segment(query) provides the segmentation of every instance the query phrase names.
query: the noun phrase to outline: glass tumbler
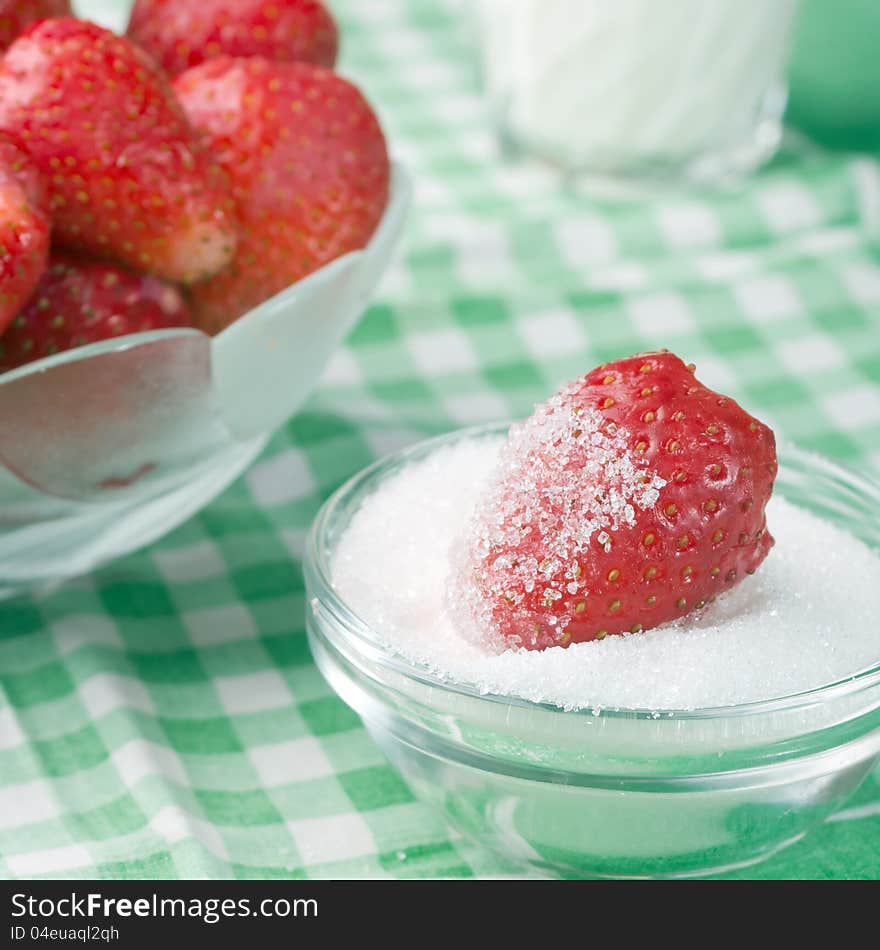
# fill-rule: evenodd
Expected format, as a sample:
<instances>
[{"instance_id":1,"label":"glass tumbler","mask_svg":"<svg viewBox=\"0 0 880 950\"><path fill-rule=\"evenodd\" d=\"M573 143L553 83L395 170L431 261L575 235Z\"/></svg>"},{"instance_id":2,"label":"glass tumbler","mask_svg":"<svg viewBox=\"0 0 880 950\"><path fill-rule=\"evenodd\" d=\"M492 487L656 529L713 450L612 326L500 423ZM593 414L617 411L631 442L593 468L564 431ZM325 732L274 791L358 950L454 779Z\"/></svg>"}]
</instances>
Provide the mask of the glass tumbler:
<instances>
[{"instance_id":1,"label":"glass tumbler","mask_svg":"<svg viewBox=\"0 0 880 950\"><path fill-rule=\"evenodd\" d=\"M615 179L676 179L694 183L710 183L746 173L767 159L779 145L785 99L784 76L797 0L482 0L476 6L484 85L506 150L537 155L568 171Z\"/></svg>"}]
</instances>

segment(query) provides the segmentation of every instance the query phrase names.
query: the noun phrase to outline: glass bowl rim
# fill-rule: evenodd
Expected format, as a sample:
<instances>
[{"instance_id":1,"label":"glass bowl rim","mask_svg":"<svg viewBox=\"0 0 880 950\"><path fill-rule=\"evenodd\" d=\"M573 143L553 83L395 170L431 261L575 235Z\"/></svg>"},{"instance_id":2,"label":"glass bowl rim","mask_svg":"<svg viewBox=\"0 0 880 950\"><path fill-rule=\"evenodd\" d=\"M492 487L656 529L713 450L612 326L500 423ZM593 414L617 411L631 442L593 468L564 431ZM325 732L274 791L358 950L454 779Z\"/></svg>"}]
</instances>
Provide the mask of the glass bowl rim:
<instances>
[{"instance_id":1,"label":"glass bowl rim","mask_svg":"<svg viewBox=\"0 0 880 950\"><path fill-rule=\"evenodd\" d=\"M596 712L589 706L568 710L553 703L532 701L519 696L481 691L473 685L444 679L429 669L394 652L337 592L331 580L329 532L342 508L353 499L378 486L382 475L397 470L400 465L465 438L481 438L504 434L513 422L509 420L466 427L423 439L374 461L343 483L324 503L313 521L306 540L304 563L307 593L332 614L355 645L379 655L378 664L392 673L429 688L477 700L551 713L595 718ZM688 708L599 707L599 715L614 719L657 719L658 715L679 720L716 720L775 713L830 701L880 685L880 661L875 664L835 681L787 695L737 704ZM786 458L790 456L844 480L847 484L872 494L880 506L880 482L815 452L803 449L790 442L777 440L782 469Z\"/></svg>"}]
</instances>

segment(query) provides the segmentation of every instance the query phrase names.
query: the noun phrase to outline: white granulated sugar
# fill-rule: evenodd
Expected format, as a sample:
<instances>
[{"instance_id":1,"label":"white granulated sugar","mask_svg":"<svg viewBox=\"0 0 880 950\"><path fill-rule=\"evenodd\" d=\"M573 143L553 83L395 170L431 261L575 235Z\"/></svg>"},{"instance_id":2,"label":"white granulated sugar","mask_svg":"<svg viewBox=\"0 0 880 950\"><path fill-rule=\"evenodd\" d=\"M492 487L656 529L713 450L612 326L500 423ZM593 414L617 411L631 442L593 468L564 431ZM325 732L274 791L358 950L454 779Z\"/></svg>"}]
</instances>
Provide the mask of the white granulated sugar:
<instances>
[{"instance_id":1,"label":"white granulated sugar","mask_svg":"<svg viewBox=\"0 0 880 950\"><path fill-rule=\"evenodd\" d=\"M479 587L510 604L510 625L524 631L534 626L564 629L575 616L571 610L556 611L555 603L574 605L573 596L588 585L578 565L588 556L594 538L610 552L613 534L623 525L635 525L638 512L652 508L666 482L629 452L629 432L614 423L606 423L598 410L579 407L575 398L583 386L579 379L541 405L527 419L512 426L482 503L475 507L452 559L453 620L463 633L476 626L482 631L491 627L491 611L472 578L479 576ZM536 617L523 601L537 588L547 611ZM541 560L522 553L521 544L540 538ZM583 492L583 484L602 485L601 491Z\"/></svg>"},{"instance_id":2,"label":"white granulated sugar","mask_svg":"<svg viewBox=\"0 0 880 950\"><path fill-rule=\"evenodd\" d=\"M575 708L691 709L763 700L821 686L874 665L880 658L880 558L854 537L777 497L768 504L768 523L777 543L760 569L700 614L655 630L538 652L510 649L500 653L490 644L473 643L461 635L445 603L451 553L498 462L503 438L486 436L442 447L426 458L409 464L366 499L338 544L332 567L333 583L338 593L393 651L449 681L468 684L484 691Z\"/></svg>"}]
</instances>

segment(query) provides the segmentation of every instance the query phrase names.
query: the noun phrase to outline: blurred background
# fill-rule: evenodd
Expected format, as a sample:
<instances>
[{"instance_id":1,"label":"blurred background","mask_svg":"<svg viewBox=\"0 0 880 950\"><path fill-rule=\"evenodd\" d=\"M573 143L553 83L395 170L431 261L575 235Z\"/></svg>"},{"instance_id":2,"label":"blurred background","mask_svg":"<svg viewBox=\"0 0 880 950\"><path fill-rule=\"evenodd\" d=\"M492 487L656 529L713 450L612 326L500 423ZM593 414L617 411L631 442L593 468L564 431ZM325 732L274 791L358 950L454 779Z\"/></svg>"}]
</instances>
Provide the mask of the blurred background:
<instances>
[{"instance_id":1,"label":"blurred background","mask_svg":"<svg viewBox=\"0 0 880 950\"><path fill-rule=\"evenodd\" d=\"M802 6L796 18L791 62L788 70L790 97L786 118L792 125L830 147L880 150L880 67L876 53L880 29L880 6L872 0L802 0Z\"/></svg>"},{"instance_id":2,"label":"blurred background","mask_svg":"<svg viewBox=\"0 0 880 950\"><path fill-rule=\"evenodd\" d=\"M832 148L880 149L880 67L876 53L880 29L880 7L872 0L776 0L755 5L766 32L779 32L785 59L781 72L789 91L785 119L790 125ZM490 33L492 17L502 30L521 0L435 0L433 6L472 24L476 19ZM74 8L121 30L127 20L128 0L74 0ZM721 2L719 17L728 19L725 28L726 46L737 45L736 24L742 21L750 3ZM655 46L658 38L650 35L649 23L631 14L629 30L622 29L619 43L636 41ZM564 5L561 12L571 20L573 11L621 8L626 5L588 2ZM423 4L416 0L396 0L402 10L409 4L418 19ZM660 16L665 18L678 4L666 4ZM542 14L553 7L553 1L536 6ZM718 5L718 0L697 4L705 9ZM752 50L745 50L742 59L747 62L752 58ZM589 72L594 63L585 61L582 68ZM642 4L642 13L653 5ZM790 55L786 46L790 38ZM681 52L681 41L675 55Z\"/></svg>"}]
</instances>

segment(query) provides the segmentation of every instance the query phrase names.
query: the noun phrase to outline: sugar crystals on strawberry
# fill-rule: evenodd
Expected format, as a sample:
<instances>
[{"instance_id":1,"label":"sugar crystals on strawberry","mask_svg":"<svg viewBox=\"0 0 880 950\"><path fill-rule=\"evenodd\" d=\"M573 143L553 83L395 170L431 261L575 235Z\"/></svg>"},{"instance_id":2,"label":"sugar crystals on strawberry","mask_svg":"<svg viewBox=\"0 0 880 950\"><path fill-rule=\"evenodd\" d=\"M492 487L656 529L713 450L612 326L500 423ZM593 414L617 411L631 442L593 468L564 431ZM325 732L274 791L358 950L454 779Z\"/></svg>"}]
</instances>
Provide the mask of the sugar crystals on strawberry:
<instances>
[{"instance_id":1,"label":"sugar crystals on strawberry","mask_svg":"<svg viewBox=\"0 0 880 950\"><path fill-rule=\"evenodd\" d=\"M654 627L697 609L759 567L773 543L763 515L777 469L773 433L731 400L701 385L681 359L668 352L642 354L601 366L563 389L524 422L513 427L493 484L476 511L463 545L464 556L452 594L475 627L492 631L509 644L539 649Z\"/></svg>"}]
</instances>

